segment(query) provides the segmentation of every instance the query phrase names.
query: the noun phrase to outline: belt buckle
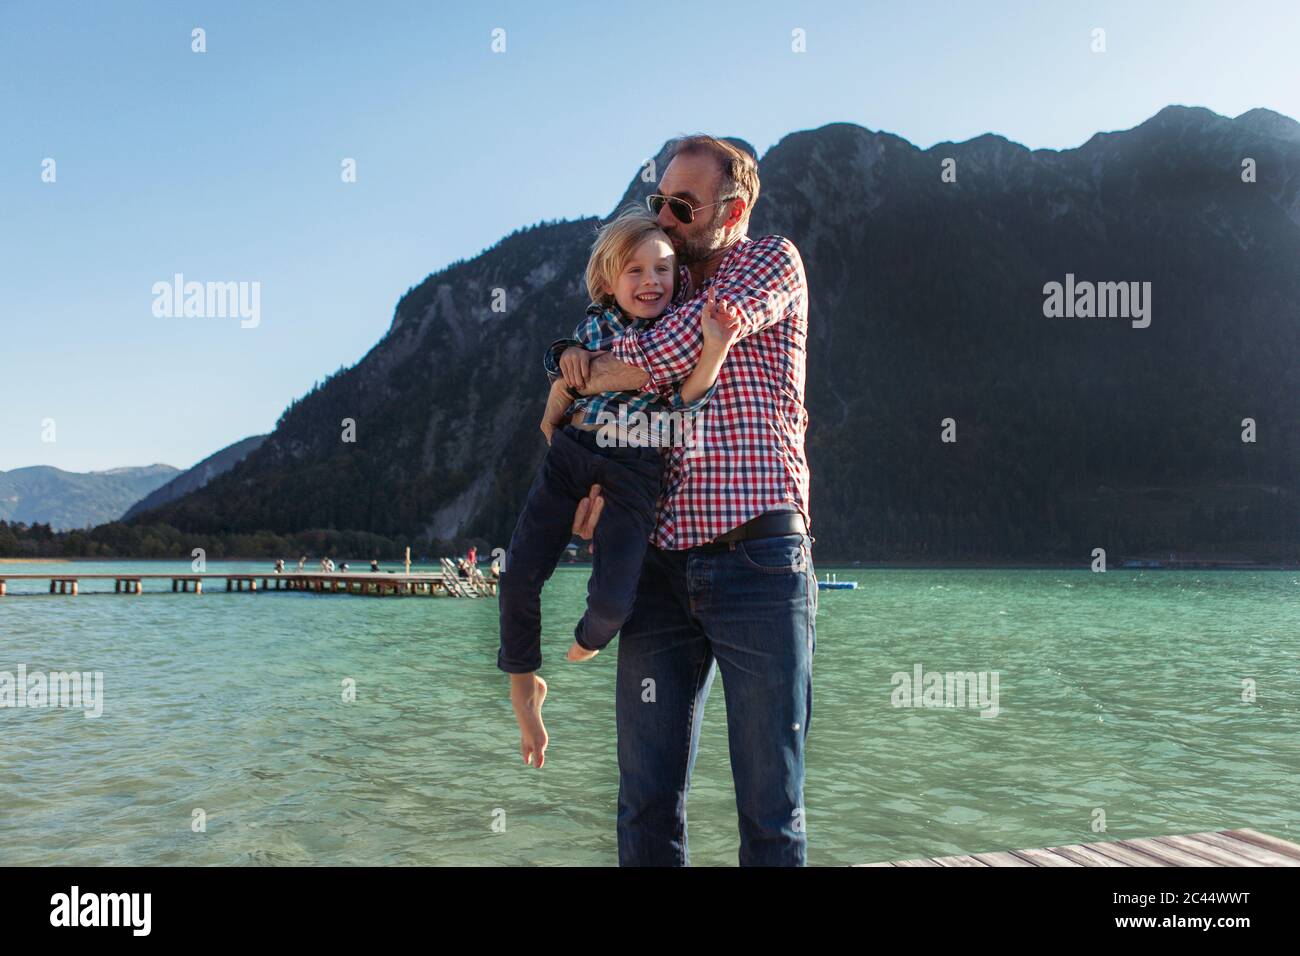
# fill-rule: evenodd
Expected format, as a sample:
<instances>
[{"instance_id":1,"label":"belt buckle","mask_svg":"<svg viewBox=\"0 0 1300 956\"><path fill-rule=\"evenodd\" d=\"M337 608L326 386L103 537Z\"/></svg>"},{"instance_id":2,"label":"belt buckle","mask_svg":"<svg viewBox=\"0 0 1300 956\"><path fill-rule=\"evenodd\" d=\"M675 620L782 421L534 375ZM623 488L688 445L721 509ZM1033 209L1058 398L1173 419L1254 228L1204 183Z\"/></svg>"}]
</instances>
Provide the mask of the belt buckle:
<instances>
[{"instance_id":1,"label":"belt buckle","mask_svg":"<svg viewBox=\"0 0 1300 956\"><path fill-rule=\"evenodd\" d=\"M736 546L735 540L723 540L724 536L730 532L724 532L724 533L702 544L700 547L708 553L714 553L725 549L734 551Z\"/></svg>"}]
</instances>

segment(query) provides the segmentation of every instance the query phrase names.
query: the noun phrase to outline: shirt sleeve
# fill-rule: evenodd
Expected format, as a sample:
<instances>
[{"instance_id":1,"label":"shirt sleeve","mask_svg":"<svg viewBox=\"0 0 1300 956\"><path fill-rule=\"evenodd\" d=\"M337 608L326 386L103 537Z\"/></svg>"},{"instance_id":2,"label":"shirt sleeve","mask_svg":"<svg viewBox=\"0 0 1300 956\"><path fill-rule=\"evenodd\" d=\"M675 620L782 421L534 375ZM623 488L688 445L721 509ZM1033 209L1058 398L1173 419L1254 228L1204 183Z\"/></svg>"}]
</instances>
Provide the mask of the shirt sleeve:
<instances>
[{"instance_id":1,"label":"shirt sleeve","mask_svg":"<svg viewBox=\"0 0 1300 956\"><path fill-rule=\"evenodd\" d=\"M752 253L738 269L731 270L716 283L717 301L737 309L742 317L739 338L748 337L785 318L806 294L807 286L802 260L794 244L784 237L768 236L754 242Z\"/></svg>"},{"instance_id":2,"label":"shirt sleeve","mask_svg":"<svg viewBox=\"0 0 1300 956\"><path fill-rule=\"evenodd\" d=\"M585 317L577 324L571 337L556 340L548 346L544 358L544 368L549 379L553 382L562 376L559 364L561 355L567 348L578 347L593 351L600 350L603 343L613 338L616 327L611 324L605 308L594 303L586 309Z\"/></svg>"},{"instance_id":3,"label":"shirt sleeve","mask_svg":"<svg viewBox=\"0 0 1300 956\"><path fill-rule=\"evenodd\" d=\"M806 282L802 260L793 243L783 237L771 236L753 241L736 264L714 280L717 300L738 310L741 317L740 340L783 320L806 293ZM680 308L669 313L644 332L619 336L611 345L611 354L621 362L645 370L651 379L644 389L660 391L684 381L698 362L703 340L699 322L706 295L697 294Z\"/></svg>"},{"instance_id":4,"label":"shirt sleeve","mask_svg":"<svg viewBox=\"0 0 1300 956\"><path fill-rule=\"evenodd\" d=\"M544 366L547 376L552 382L562 376L559 364L560 357L564 350L570 347L584 347L582 343L574 338L558 339L548 347L544 357Z\"/></svg>"},{"instance_id":5,"label":"shirt sleeve","mask_svg":"<svg viewBox=\"0 0 1300 956\"><path fill-rule=\"evenodd\" d=\"M694 401L688 402L683 399L679 388L674 388L663 393L662 397L666 400L673 410L689 413L693 413L702 409L714 395L717 387L717 378L714 382L702 396Z\"/></svg>"}]
</instances>

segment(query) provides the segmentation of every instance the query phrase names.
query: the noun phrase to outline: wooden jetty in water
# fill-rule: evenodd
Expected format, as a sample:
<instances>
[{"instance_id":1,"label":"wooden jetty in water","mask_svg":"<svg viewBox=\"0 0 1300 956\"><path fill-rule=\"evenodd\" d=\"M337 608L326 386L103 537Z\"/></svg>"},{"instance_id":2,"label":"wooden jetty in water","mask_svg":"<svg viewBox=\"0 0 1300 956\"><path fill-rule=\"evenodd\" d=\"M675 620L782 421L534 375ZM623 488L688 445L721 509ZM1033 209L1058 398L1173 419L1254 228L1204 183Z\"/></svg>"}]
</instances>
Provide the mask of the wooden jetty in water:
<instances>
[{"instance_id":1,"label":"wooden jetty in water","mask_svg":"<svg viewBox=\"0 0 1300 956\"><path fill-rule=\"evenodd\" d=\"M428 573L286 571L282 572L192 572L136 573L132 572L82 573L63 571L35 573L0 573L0 597L8 594L7 581L49 581L49 594L79 595L81 582L110 581L114 583L113 593L143 594L147 582L170 582L170 592L202 594L205 582L224 582L226 592L304 591L319 594L355 594L377 596L479 597L496 595L496 584L477 573L472 577L461 577L452 563L444 558L440 571Z\"/></svg>"},{"instance_id":2,"label":"wooden jetty in water","mask_svg":"<svg viewBox=\"0 0 1300 956\"><path fill-rule=\"evenodd\" d=\"M1300 867L1300 844L1246 828L1181 835L1058 846L1040 849L1028 849L861 864L866 867L1191 867Z\"/></svg>"}]
</instances>

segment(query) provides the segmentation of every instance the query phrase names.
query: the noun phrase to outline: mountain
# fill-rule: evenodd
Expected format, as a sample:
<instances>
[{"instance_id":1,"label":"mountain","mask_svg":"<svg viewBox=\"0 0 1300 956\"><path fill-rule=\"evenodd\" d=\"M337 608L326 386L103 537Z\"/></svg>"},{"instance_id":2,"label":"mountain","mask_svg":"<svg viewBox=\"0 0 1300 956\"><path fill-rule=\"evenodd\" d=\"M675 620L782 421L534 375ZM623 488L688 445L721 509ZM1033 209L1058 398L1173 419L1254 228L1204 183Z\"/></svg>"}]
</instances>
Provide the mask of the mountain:
<instances>
[{"instance_id":1,"label":"mountain","mask_svg":"<svg viewBox=\"0 0 1300 956\"><path fill-rule=\"evenodd\" d=\"M1075 150L1031 150L993 134L922 150L894 135L841 123L787 135L761 159L762 191L750 233L788 235L802 251L811 290L807 392L813 521L819 555L864 558L1022 558L1195 550L1300 558L1300 268L1300 123L1264 109L1229 119L1204 109L1172 106L1131 130L1099 133ZM469 538L504 547L544 445L536 428L545 384L539 360L546 343L568 333L586 305L581 278L597 219L543 223L515 232L481 254L431 275L400 298L389 331L363 359L291 405L263 446L203 489L141 517L197 532L338 528L435 541ZM1091 282L1150 281L1151 325L1135 329L1128 319L1046 317L1045 286L1069 277ZM636 201L653 188L636 177L623 198ZM356 420L355 443L340 440L345 417ZM940 441L944 420L956 421L956 443ZM505 289L506 312L492 311L493 289ZM1256 421L1256 442L1241 441L1245 418ZM1257 182L1241 179L1246 158L1253 160Z\"/></svg>"},{"instance_id":2,"label":"mountain","mask_svg":"<svg viewBox=\"0 0 1300 956\"><path fill-rule=\"evenodd\" d=\"M257 435L241 440L220 450L151 492L131 506L121 518L126 520L144 512L178 499L205 486L215 477L226 472L263 444L267 435Z\"/></svg>"},{"instance_id":3,"label":"mountain","mask_svg":"<svg viewBox=\"0 0 1300 956\"><path fill-rule=\"evenodd\" d=\"M0 473L0 521L49 524L54 530L81 528L116 520L131 504L177 475L180 471L172 466L156 464L143 467L125 467L96 472L75 473L48 466L33 466Z\"/></svg>"}]
</instances>

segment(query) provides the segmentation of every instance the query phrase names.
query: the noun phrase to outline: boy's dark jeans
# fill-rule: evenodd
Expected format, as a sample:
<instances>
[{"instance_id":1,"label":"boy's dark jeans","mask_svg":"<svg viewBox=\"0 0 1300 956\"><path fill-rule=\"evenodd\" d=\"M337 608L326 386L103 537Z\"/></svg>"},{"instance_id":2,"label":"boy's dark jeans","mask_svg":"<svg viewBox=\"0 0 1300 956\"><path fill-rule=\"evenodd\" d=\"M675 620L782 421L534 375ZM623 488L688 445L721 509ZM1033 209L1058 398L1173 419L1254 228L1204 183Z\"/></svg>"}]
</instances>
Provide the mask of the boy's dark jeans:
<instances>
[{"instance_id":1,"label":"boy's dark jeans","mask_svg":"<svg viewBox=\"0 0 1300 956\"><path fill-rule=\"evenodd\" d=\"M577 644L591 651L607 647L631 613L637 585L653 525L663 466L663 452L655 448L599 447L595 433L567 426L553 433L551 446L533 483L511 539L498 585L500 624L499 668L510 673L530 673L541 665L541 632L540 593L571 539L575 508L593 484L601 485L604 508L594 533L593 568L588 587L588 606L574 633Z\"/></svg>"}]
</instances>

